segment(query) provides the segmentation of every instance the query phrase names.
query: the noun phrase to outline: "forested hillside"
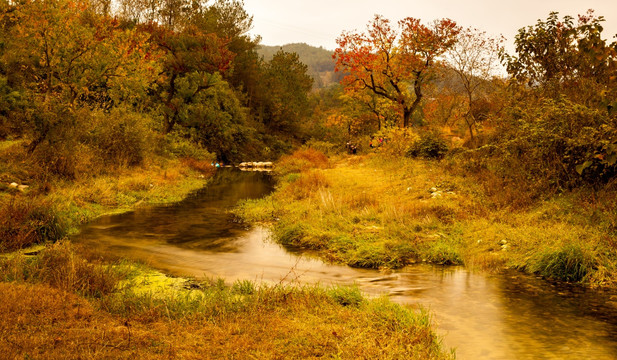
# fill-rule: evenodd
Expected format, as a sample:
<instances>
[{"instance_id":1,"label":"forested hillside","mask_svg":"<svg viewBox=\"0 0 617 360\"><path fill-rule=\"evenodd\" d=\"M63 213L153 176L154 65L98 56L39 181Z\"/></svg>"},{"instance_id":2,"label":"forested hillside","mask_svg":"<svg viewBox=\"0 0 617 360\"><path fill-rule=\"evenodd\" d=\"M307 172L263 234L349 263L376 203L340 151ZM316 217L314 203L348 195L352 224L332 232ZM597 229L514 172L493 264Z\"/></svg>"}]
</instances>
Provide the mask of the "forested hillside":
<instances>
[{"instance_id":1,"label":"forested hillside","mask_svg":"<svg viewBox=\"0 0 617 360\"><path fill-rule=\"evenodd\" d=\"M308 66L308 74L312 76L314 80L314 88L316 89L328 87L339 82L342 76L334 72L334 61L332 58L333 52L324 48L311 46L303 43L296 43L294 44L288 44L280 46L273 46L259 45L257 49L258 54L266 60L270 59L280 50L291 53L298 54L300 61Z\"/></svg>"}]
</instances>

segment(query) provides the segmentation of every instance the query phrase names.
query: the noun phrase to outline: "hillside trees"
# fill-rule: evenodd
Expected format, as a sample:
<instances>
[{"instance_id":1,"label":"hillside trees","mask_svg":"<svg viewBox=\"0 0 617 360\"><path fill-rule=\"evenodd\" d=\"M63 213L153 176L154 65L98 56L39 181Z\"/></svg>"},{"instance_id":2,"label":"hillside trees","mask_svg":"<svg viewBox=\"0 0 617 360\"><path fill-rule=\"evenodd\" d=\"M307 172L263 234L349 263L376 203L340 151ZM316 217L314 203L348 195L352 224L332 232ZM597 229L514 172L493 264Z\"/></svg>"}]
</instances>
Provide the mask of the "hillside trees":
<instances>
[{"instance_id":1,"label":"hillside trees","mask_svg":"<svg viewBox=\"0 0 617 360\"><path fill-rule=\"evenodd\" d=\"M412 116L417 110L423 97L423 87L431 76L439 58L456 42L456 37L460 30L454 21L447 19L438 20L428 25L421 24L419 19L405 18L398 23L398 30L393 28L389 20L378 15L368 24L366 33L345 32L337 39L338 47L335 51L336 70L350 74L343 79L343 83L350 92L368 90L398 106L402 115L402 125L407 128L411 123Z\"/></svg>"}]
</instances>

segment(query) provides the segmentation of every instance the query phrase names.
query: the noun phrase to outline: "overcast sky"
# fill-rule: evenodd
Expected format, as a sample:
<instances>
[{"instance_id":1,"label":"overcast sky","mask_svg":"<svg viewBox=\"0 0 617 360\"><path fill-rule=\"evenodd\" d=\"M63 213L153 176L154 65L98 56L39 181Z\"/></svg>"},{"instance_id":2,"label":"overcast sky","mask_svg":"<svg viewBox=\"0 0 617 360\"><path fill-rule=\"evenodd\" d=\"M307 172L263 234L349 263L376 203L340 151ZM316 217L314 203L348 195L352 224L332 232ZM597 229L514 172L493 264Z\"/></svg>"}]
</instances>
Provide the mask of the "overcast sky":
<instances>
[{"instance_id":1,"label":"overcast sky","mask_svg":"<svg viewBox=\"0 0 617 360\"><path fill-rule=\"evenodd\" d=\"M245 8L254 18L254 26L252 34L261 36L263 45L279 45L302 42L332 50L336 47L335 39L345 30L355 30L364 31L367 24L377 13L395 22L406 17L418 18L425 22L445 17L455 20L459 25L478 28L494 35L501 34L507 38L507 47L511 52L514 38L518 30L522 27L535 24L538 19L546 19L550 11L558 11L560 16L584 14L588 9L594 9L596 14L604 16L606 20L604 24L604 38L612 39L617 32L617 0L428 0L278 0L244 0Z\"/></svg>"}]
</instances>

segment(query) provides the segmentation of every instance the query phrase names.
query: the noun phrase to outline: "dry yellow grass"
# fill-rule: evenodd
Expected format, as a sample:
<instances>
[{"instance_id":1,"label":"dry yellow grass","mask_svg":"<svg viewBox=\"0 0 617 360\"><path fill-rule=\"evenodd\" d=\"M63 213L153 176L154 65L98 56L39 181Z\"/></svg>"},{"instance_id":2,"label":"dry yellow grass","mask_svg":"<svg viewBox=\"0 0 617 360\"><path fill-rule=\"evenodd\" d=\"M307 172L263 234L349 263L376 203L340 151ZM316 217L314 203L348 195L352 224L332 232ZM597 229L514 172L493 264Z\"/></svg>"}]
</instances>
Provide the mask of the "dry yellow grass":
<instances>
[{"instance_id":1,"label":"dry yellow grass","mask_svg":"<svg viewBox=\"0 0 617 360\"><path fill-rule=\"evenodd\" d=\"M181 287L185 280L167 277L157 272L127 263L111 266L87 262L67 243L45 249L39 258L30 259L19 256L9 260L0 259L0 276L15 282L0 282L0 314L9 314L0 318L0 353L7 358L76 359L136 358L143 359L234 359L313 359L322 358L355 359L449 359L431 328L429 315L391 303L387 298L365 300L357 289L336 288L267 286L260 287L248 282L238 283L229 288L221 282L202 283L199 290L188 290ZM125 278L114 291L106 289L102 297L85 290L81 281L71 281L83 274L79 267L89 269L89 278L106 277L110 283L119 276ZM154 288L139 281L146 276L150 284L153 276L159 278ZM88 284L99 289L101 282ZM90 295L86 297L76 295L75 291Z\"/></svg>"},{"instance_id":2,"label":"dry yellow grass","mask_svg":"<svg viewBox=\"0 0 617 360\"><path fill-rule=\"evenodd\" d=\"M510 267L562 280L581 282L594 286L612 286L617 284L617 214L614 201L615 191L606 189L598 193L585 189L540 200L533 200L525 194L520 194L521 200L516 200L520 188L499 183L498 179L462 174L444 162L391 158L376 155L340 158L329 169L307 170L281 178L281 184L277 192L266 199L246 202L237 212L251 221L261 221L271 224L278 239L283 243L317 250L325 259L363 267L397 267L420 261L426 261L443 264L464 264L470 268L495 271Z\"/></svg>"}]
</instances>

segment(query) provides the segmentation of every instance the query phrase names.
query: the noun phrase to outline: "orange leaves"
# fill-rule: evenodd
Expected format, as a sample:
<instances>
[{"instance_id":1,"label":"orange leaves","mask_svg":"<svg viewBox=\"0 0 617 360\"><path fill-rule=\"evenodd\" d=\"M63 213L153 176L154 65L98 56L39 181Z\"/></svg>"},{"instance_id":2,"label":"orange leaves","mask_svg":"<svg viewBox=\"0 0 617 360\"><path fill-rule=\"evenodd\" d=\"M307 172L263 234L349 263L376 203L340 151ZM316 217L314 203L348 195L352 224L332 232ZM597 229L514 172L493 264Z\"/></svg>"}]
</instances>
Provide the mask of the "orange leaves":
<instances>
[{"instance_id":1,"label":"orange leaves","mask_svg":"<svg viewBox=\"0 0 617 360\"><path fill-rule=\"evenodd\" d=\"M445 19L439 20L427 25L422 24L419 19L407 18L400 21L397 30L393 28L389 20L377 15L368 25L365 33L344 32L337 40L338 47L335 51L336 70L349 74L342 80L347 90L352 92L367 90L399 106L403 115L403 125L408 127L411 116L418 107L423 95L422 87L427 78L431 75L437 58L445 53L456 41L460 29L453 20Z\"/></svg>"}]
</instances>

